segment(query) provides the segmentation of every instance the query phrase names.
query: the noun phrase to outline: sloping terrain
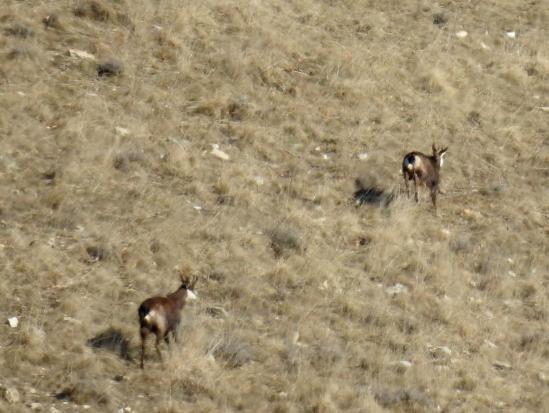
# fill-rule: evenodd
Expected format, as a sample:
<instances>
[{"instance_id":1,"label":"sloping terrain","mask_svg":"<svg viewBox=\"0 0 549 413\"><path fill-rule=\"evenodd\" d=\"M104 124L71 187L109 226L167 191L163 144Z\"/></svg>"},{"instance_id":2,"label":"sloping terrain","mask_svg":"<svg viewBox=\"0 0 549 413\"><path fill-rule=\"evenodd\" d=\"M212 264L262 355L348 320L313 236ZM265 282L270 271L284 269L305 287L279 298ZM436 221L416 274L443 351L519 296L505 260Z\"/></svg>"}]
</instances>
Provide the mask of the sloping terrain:
<instances>
[{"instance_id":1,"label":"sloping terrain","mask_svg":"<svg viewBox=\"0 0 549 413\"><path fill-rule=\"evenodd\" d=\"M0 10L0 310L1 411L89 412L125 411L140 412L398 412L549 412L549 191L549 9L547 1L490 0L478 2L275 0L271 1L3 0ZM190 266L200 277L197 286L198 300L184 308L180 345L163 348L163 363L155 355L151 339L145 370L139 370L138 303L150 296L178 288L177 266ZM408 150L430 151L431 143L450 146L442 172L442 189L437 216L424 193L419 206L402 196L401 160ZM352 195L362 187L362 205ZM17 328L4 322L17 316Z\"/></svg>"}]
</instances>

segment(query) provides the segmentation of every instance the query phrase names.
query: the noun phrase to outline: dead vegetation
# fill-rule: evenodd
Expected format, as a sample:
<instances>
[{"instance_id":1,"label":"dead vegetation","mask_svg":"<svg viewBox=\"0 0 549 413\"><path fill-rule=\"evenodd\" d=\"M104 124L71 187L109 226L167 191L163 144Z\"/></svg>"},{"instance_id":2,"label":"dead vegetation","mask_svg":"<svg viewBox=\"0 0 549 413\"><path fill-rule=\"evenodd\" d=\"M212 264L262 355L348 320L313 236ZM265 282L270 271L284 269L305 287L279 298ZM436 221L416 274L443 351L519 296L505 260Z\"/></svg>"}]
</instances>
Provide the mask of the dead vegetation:
<instances>
[{"instance_id":1,"label":"dead vegetation","mask_svg":"<svg viewBox=\"0 0 549 413\"><path fill-rule=\"evenodd\" d=\"M0 309L4 319L0 341L0 411L153 411L402 412L549 411L548 266L548 175L549 57L547 50L549 15L543 2L490 1L478 2L293 2L62 0L56 2L4 0L0 13ZM196 300L182 313L180 342L165 351L164 363L152 356L144 372L140 371L136 308L147 296L173 290L173 266L183 260L204 275ZM433 141L449 145L436 218L424 198L419 205L402 198L401 161L407 151L429 147Z\"/></svg>"}]
</instances>

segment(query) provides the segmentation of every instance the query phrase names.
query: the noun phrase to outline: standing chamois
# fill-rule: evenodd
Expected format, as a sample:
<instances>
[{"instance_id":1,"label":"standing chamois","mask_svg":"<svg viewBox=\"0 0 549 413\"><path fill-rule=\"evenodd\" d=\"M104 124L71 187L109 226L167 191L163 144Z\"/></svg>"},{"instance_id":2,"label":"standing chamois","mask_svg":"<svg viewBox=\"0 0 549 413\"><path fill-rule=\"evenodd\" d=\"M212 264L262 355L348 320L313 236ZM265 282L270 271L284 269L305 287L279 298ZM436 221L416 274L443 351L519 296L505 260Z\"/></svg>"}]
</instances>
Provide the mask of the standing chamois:
<instances>
[{"instance_id":1,"label":"standing chamois","mask_svg":"<svg viewBox=\"0 0 549 413\"><path fill-rule=\"evenodd\" d=\"M171 333L174 340L177 342L177 331L181 318L181 310L185 306L187 298L188 300L196 299L196 295L193 290L197 280L196 276L190 277L183 272L185 271L180 271L180 275L182 284L176 291L165 296L156 296L149 298L142 302L138 309L138 313L140 326L141 348L141 368L144 368L145 345L146 339L150 333L156 334L156 350L161 360L162 358L159 347L160 342L163 338L168 344L168 334Z\"/></svg>"},{"instance_id":2,"label":"standing chamois","mask_svg":"<svg viewBox=\"0 0 549 413\"><path fill-rule=\"evenodd\" d=\"M402 169L407 195L409 198L409 185L408 181L414 180L415 201L419 203L418 190L418 185L424 185L430 190L432 202L436 213L436 200L437 192L440 192L439 186L440 180L440 169L443 164L443 158L448 148L437 149L434 143L432 146L433 155L429 156L419 152L411 152L405 155L402 164Z\"/></svg>"}]
</instances>

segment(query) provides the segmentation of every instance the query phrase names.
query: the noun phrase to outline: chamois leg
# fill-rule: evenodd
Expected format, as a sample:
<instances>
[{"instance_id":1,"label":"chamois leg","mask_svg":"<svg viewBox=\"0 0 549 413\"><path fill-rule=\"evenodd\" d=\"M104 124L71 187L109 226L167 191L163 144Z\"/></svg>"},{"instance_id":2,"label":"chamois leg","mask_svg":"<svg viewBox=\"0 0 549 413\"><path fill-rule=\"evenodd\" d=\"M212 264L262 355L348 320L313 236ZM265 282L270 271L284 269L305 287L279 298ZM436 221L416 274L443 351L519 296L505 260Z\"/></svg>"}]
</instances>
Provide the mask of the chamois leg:
<instances>
[{"instance_id":1,"label":"chamois leg","mask_svg":"<svg viewBox=\"0 0 549 413\"><path fill-rule=\"evenodd\" d=\"M157 353L161 361L163 361L162 355L160 350L160 346L161 340L162 338L160 334L157 334L156 338L156 342L155 345Z\"/></svg>"},{"instance_id":2,"label":"chamois leg","mask_svg":"<svg viewBox=\"0 0 549 413\"><path fill-rule=\"evenodd\" d=\"M148 334L148 330L145 328L141 328L140 332L141 340L141 359L140 366L142 370L144 367L145 347L146 337L147 339Z\"/></svg>"},{"instance_id":3,"label":"chamois leg","mask_svg":"<svg viewBox=\"0 0 549 413\"><path fill-rule=\"evenodd\" d=\"M413 179L414 183L415 199L416 203L419 203L418 189L417 178L414 172Z\"/></svg>"},{"instance_id":4,"label":"chamois leg","mask_svg":"<svg viewBox=\"0 0 549 413\"><path fill-rule=\"evenodd\" d=\"M436 187L431 188L431 199L434 207L435 213L436 215L437 209L436 200L438 189L438 187L434 186Z\"/></svg>"}]
</instances>

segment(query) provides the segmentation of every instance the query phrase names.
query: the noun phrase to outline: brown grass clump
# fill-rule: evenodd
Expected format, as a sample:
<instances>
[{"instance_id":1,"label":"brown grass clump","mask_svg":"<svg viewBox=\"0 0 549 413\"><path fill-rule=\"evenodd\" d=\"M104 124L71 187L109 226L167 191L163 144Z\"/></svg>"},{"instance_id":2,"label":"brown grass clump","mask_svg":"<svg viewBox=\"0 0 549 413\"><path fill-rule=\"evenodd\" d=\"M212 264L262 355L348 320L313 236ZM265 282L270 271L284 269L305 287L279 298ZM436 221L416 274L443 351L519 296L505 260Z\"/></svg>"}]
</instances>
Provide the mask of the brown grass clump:
<instances>
[{"instance_id":1,"label":"brown grass clump","mask_svg":"<svg viewBox=\"0 0 549 413\"><path fill-rule=\"evenodd\" d=\"M0 15L0 307L3 317L0 339L0 411L264 412L339 411L398 412L549 411L548 378L548 171L547 109L549 102L548 12L541 1L526 5L512 0L469 2L294 2L69 0L38 2L3 0ZM196 287L199 300L188 303L182 315L179 342L162 347L162 361L152 352L144 371L139 370L139 341L136 308L147 297L174 291L174 267L201 277ZM404 196L400 171L403 154L414 149L428 153L433 142L450 147L442 171L438 218L423 191L419 206Z\"/></svg>"}]
</instances>

